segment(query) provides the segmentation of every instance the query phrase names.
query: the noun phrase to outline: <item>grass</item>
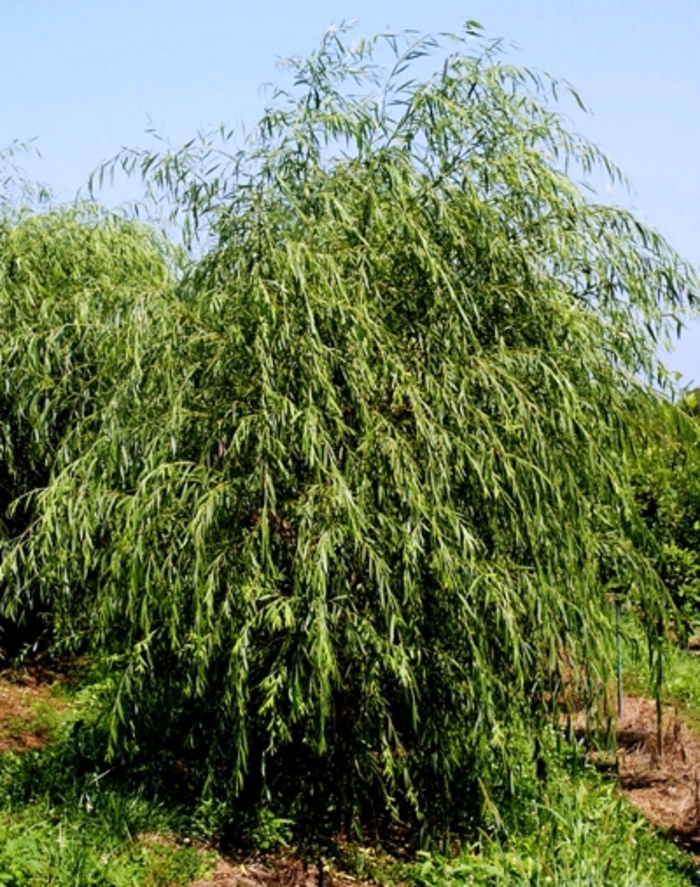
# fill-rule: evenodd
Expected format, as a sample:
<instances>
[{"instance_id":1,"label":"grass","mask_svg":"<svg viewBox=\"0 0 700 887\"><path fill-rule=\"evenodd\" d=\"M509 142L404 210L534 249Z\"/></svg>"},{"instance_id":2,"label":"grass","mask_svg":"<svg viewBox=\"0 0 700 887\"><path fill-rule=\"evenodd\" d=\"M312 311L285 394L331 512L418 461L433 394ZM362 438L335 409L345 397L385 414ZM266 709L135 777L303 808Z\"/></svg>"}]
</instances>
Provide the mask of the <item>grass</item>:
<instances>
[{"instance_id":1,"label":"grass","mask_svg":"<svg viewBox=\"0 0 700 887\"><path fill-rule=\"evenodd\" d=\"M601 887L608 884L617 887L677 887L700 884L700 875L693 859L661 835L632 808L610 783L569 749L566 760L562 760L550 774L544 796L538 799L526 790L519 809L510 815L516 824L497 833L483 834L474 844L453 848L451 853L421 852L417 861L409 863L391 860L365 848L352 850L338 863L356 877L413 887L526 887Z\"/></svg>"},{"instance_id":2,"label":"grass","mask_svg":"<svg viewBox=\"0 0 700 887\"><path fill-rule=\"evenodd\" d=\"M700 872L694 860L648 822L619 794L616 785L585 761L582 749L562 743L560 757L555 757L543 795L524 785L519 793L519 809L510 812L511 827L483 835L472 845L454 849L451 854L423 853L415 864L399 864L365 851L354 851L344 862L358 876L423 887L450 885L459 887L517 887L528 885L555 887L598 887L605 884L620 887L669 887L700 884ZM700 657L670 644L664 652L664 701L677 706L687 723L700 732ZM643 645L634 628L628 627L624 656L625 692L634 695L649 695L653 684Z\"/></svg>"},{"instance_id":3,"label":"grass","mask_svg":"<svg viewBox=\"0 0 700 887\"><path fill-rule=\"evenodd\" d=\"M94 757L79 748L80 724L91 715L91 689L55 685L53 690L46 688L22 699L21 714L11 716L4 732L7 741L16 735L18 747L27 749L23 740L28 733L41 739L40 746L21 751L7 751L0 755L0 887L183 887L210 871L214 856L189 837L179 808L170 808L109 776L109 768L96 769ZM13 685L5 683L3 688L11 695Z\"/></svg>"},{"instance_id":4,"label":"grass","mask_svg":"<svg viewBox=\"0 0 700 887\"><path fill-rule=\"evenodd\" d=\"M7 887L123 887L179 887L205 875L211 867L213 856L187 839L179 838L177 818L158 805L142 798L125 796L112 789L100 792L98 786L92 796L82 792L59 799L43 788L29 797L19 798L11 783L14 775L19 773L19 783L32 765L11 754L3 756L0 766L2 786L0 822L0 886ZM22 758L42 754L27 751Z\"/></svg>"},{"instance_id":5,"label":"grass","mask_svg":"<svg viewBox=\"0 0 700 887\"><path fill-rule=\"evenodd\" d=\"M531 821L526 829L513 832L505 839L488 838L451 858L426 854L423 860L406 872L408 882L416 887L444 885L483 887L531 885L554 887L597 887L614 884L618 887L672 887L700 883L696 867L690 858L658 834L616 793L615 788L590 771L576 776L562 771L557 773L548 800L531 811Z\"/></svg>"},{"instance_id":6,"label":"grass","mask_svg":"<svg viewBox=\"0 0 700 887\"><path fill-rule=\"evenodd\" d=\"M663 652L663 699L665 703L677 706L688 723L700 732L700 658L696 653L672 643L667 643ZM643 641L634 625L626 625L624 634L626 642L623 647L624 691L630 695L653 695L653 683Z\"/></svg>"},{"instance_id":7,"label":"grass","mask_svg":"<svg viewBox=\"0 0 700 887\"><path fill-rule=\"evenodd\" d=\"M198 848L166 842L151 844L139 838L121 838L103 829L99 823L86 825L85 817L60 816L56 811L39 804L35 810L29 808L5 817L0 823L0 883L5 887L84 887L103 887L141 884L145 887L175 887L188 884L202 873L206 865Z\"/></svg>"}]
</instances>

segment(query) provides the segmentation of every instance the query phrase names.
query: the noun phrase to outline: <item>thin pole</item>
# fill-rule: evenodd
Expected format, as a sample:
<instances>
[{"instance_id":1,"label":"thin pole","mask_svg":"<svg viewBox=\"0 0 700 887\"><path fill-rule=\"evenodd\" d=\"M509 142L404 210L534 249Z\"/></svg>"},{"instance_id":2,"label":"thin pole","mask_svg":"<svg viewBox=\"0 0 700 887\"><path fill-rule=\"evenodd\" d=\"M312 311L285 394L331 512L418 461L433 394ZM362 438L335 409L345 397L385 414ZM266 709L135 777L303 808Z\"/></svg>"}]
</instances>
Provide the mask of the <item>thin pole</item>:
<instances>
[{"instance_id":1,"label":"thin pole","mask_svg":"<svg viewBox=\"0 0 700 887\"><path fill-rule=\"evenodd\" d=\"M616 648L617 660L616 664L617 678L617 708L618 720L623 717L624 709L623 680L621 646L620 617L621 604L619 596L615 595L615 602L616 632Z\"/></svg>"}]
</instances>

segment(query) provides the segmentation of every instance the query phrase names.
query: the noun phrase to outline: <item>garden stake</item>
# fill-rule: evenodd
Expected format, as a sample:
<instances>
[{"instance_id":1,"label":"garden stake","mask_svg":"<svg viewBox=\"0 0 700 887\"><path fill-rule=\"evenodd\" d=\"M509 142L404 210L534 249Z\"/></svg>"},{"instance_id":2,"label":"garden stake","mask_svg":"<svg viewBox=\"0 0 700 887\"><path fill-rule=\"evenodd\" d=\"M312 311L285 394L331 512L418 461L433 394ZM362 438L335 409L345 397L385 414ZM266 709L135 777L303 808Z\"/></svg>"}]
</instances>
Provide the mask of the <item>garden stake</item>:
<instances>
[{"instance_id":1,"label":"garden stake","mask_svg":"<svg viewBox=\"0 0 700 887\"><path fill-rule=\"evenodd\" d=\"M623 693L623 680L621 650L620 619L620 599L616 595L615 600L616 641L616 652L617 660L616 664L617 678L617 708L618 720L623 717L624 704Z\"/></svg>"}]
</instances>

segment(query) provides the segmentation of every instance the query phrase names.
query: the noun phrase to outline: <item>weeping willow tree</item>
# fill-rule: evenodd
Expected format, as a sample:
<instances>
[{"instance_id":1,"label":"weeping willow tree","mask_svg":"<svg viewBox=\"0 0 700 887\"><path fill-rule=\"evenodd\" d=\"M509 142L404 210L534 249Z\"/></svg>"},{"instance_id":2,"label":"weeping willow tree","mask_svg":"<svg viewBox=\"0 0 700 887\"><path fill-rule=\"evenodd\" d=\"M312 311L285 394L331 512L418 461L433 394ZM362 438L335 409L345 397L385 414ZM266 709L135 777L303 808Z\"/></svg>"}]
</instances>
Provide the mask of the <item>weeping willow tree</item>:
<instances>
[{"instance_id":1,"label":"weeping willow tree","mask_svg":"<svg viewBox=\"0 0 700 887\"><path fill-rule=\"evenodd\" d=\"M505 63L496 45L482 43L468 29L433 75L420 80L435 42L361 41L349 47L343 32L330 32L310 59L293 61L294 88L278 93L253 136L239 150L205 141L174 153L130 152L113 164L143 175L149 195L169 205L198 247L172 298L131 301L96 355L91 413L75 425L48 482L31 496L32 529L6 546L3 561L6 611L20 613L27 588L60 606L65 639L111 652L116 678L110 702L111 753L127 757L153 746L170 751L201 789L244 806L267 798L289 810L313 811L334 826L401 819L433 830L468 819L517 782L524 746L513 737L541 735L564 687L591 702L608 675L610 623L606 587L612 575L627 583L647 623L655 629L667 603L660 586L631 543L630 454L642 426L649 380L659 375L655 346L695 297L695 274L658 235L625 211L602 203L576 183L620 173L595 147L571 133L555 107L558 83ZM373 61L382 45L395 55L388 69Z\"/></svg>"}]
</instances>

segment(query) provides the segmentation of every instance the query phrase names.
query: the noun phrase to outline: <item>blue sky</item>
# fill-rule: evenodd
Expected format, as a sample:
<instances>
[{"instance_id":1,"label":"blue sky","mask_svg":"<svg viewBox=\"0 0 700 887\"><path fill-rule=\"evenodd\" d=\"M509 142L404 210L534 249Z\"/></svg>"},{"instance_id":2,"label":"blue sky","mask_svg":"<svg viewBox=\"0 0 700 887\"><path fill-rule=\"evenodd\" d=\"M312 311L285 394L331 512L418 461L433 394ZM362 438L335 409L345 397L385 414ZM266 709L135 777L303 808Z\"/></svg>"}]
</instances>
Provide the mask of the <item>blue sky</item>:
<instances>
[{"instance_id":1,"label":"blue sky","mask_svg":"<svg viewBox=\"0 0 700 887\"><path fill-rule=\"evenodd\" d=\"M383 29L415 28L427 32L456 31L467 18L479 20L488 36L514 41L513 61L547 71L574 84L594 113L572 116L573 127L599 144L623 169L633 183L633 193L615 193L614 199L635 209L639 216L659 229L685 257L700 265L700 57L696 46L700 30L699 0L434 0L300 0L241 2L219 0L0 0L0 27L3 49L0 59L0 144L36 137L43 159L24 163L31 175L46 181L63 199L71 199L97 165L122 147L147 145L145 131L151 124L175 145L221 122L237 127L253 126L266 98L260 84L272 81L284 83L285 74L274 65L279 58L310 52L328 25L357 19L359 33L371 34ZM700 384L700 325L693 323L667 362Z\"/></svg>"}]
</instances>

